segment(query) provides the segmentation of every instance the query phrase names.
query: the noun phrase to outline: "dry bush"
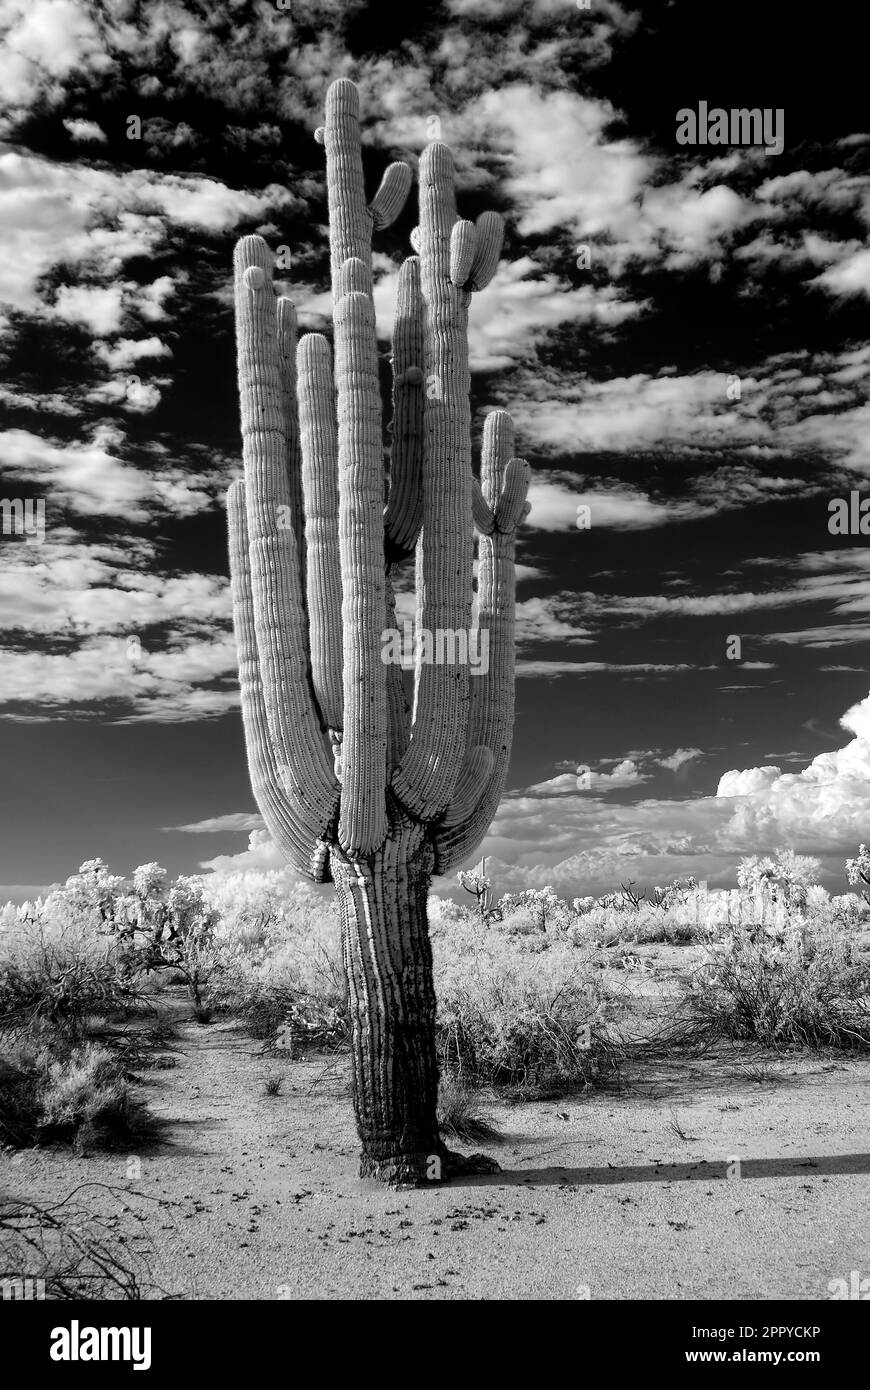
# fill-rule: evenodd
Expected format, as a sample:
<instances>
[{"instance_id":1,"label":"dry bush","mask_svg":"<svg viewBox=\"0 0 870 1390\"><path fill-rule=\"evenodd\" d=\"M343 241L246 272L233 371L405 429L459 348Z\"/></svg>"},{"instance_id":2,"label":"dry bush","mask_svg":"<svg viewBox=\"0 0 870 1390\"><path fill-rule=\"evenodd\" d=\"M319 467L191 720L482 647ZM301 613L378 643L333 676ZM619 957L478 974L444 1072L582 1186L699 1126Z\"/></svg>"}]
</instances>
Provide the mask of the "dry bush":
<instances>
[{"instance_id":1,"label":"dry bush","mask_svg":"<svg viewBox=\"0 0 870 1390\"><path fill-rule=\"evenodd\" d=\"M599 1082L617 1068L617 1047L605 1030L606 998L591 956L569 943L562 933L506 936L497 926L483 931L479 925L450 921L437 923L432 932L438 1002L437 1039L442 1074L463 1081L466 1085L506 1089L518 1095L533 1096Z\"/></svg>"},{"instance_id":2,"label":"dry bush","mask_svg":"<svg viewBox=\"0 0 870 1390\"><path fill-rule=\"evenodd\" d=\"M157 1123L149 1111L134 1095L124 1076L118 1059L108 1049L93 1043L70 1045L57 1037L49 1041L19 1040L6 1049L0 1068L0 1142L18 1148L40 1143L70 1143L80 1152L141 1146L156 1137Z\"/></svg>"},{"instance_id":3,"label":"dry bush","mask_svg":"<svg viewBox=\"0 0 870 1390\"><path fill-rule=\"evenodd\" d=\"M42 1280L46 1300L139 1300L146 1296L148 1272L146 1254L135 1253L127 1239L121 1240L112 1225L113 1219L94 1214L82 1204L79 1193L102 1184L85 1184L62 1200L46 1205L27 1199L0 1195L0 1281ZM117 1192L118 1203L124 1207L129 1200L128 1190Z\"/></svg>"},{"instance_id":4,"label":"dry bush","mask_svg":"<svg viewBox=\"0 0 870 1390\"><path fill-rule=\"evenodd\" d=\"M757 1042L768 1047L795 1046L824 1046L854 1048L870 1047L870 955L861 952L851 935L830 926L817 929L791 921L780 932L735 928L725 940L708 948L708 960L692 975L687 986L687 1001L702 1026L712 1035Z\"/></svg>"},{"instance_id":5,"label":"dry bush","mask_svg":"<svg viewBox=\"0 0 870 1390\"><path fill-rule=\"evenodd\" d=\"M141 1002L141 996L131 980L119 971L116 946L111 940L88 931L84 922L40 915L36 918L22 918L12 927L6 927L0 937L0 1026L6 1031L23 1031L42 1024L74 1036L82 1033L89 1017L126 1010Z\"/></svg>"}]
</instances>

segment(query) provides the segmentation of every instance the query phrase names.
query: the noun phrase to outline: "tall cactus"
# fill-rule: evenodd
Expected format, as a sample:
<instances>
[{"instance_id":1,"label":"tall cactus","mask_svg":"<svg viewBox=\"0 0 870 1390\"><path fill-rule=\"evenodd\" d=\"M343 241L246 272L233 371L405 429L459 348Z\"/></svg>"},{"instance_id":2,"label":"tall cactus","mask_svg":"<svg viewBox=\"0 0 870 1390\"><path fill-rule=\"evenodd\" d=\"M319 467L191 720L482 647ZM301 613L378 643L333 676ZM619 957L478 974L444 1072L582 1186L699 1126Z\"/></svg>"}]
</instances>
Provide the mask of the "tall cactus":
<instances>
[{"instance_id":1,"label":"tall cactus","mask_svg":"<svg viewBox=\"0 0 870 1390\"><path fill-rule=\"evenodd\" d=\"M466 1160L443 1147L436 1124L435 998L426 909L431 873L454 870L479 844L502 795L512 737L514 661L514 549L516 528L527 510L528 465L514 457L511 417L496 410L485 421L480 484L472 477L467 322L471 292L488 284L498 263L504 229L497 214L457 221L452 155L441 142L428 146L419 163L419 227L411 238L418 252L401 266L393 344L392 437L386 469L371 270L372 231L389 225L403 208L413 178L407 164L390 165L372 202L365 201L357 87L341 79L327 91L325 127L316 133L326 149L335 358L325 337L311 332L297 344L294 306L272 289L272 255L260 236L243 237L235 252L235 295L244 474L228 491L231 572L242 706L252 787L267 827L290 862L320 883L332 879L338 891L352 1036L353 1096L362 1150L361 1173L393 1183L425 1183L498 1166L482 1155ZM443 664L431 663L418 639L412 714L399 666L383 661L384 634L395 625L394 579L405 562L416 557L416 634L469 633L474 622L488 634L488 669L471 677L460 647ZM475 528L479 561L475 615L472 573Z\"/></svg>"}]
</instances>

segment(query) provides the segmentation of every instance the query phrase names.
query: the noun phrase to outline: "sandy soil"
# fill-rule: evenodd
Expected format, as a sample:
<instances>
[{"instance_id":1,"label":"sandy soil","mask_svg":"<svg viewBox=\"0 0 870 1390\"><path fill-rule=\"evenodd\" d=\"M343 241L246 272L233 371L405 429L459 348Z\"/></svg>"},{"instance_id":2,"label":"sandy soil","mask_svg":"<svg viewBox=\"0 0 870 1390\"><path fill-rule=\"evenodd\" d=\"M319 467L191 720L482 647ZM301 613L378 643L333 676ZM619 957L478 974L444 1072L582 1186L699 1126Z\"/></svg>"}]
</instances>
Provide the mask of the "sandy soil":
<instances>
[{"instance_id":1,"label":"sandy soil","mask_svg":"<svg viewBox=\"0 0 870 1390\"><path fill-rule=\"evenodd\" d=\"M0 1156L0 1187L19 1196L56 1199L80 1183L106 1183L121 1191L121 1203L99 1187L87 1190L93 1207L118 1213L117 1229L136 1250L147 1231L154 1295L199 1299L528 1299L829 1298L828 1280L870 1273L870 1061L829 1057L768 1059L765 1081L752 1078L760 1059L737 1054L629 1074L621 1091L491 1110L504 1142L487 1146L505 1171L427 1191L392 1192L360 1182L344 1062L263 1058L257 1044L226 1022L203 1026L183 1021L172 1045L176 1068L141 1072L142 1093L165 1122L165 1139L149 1153L81 1158L57 1150ZM264 1095L266 1077L283 1076L280 1095Z\"/></svg>"}]
</instances>

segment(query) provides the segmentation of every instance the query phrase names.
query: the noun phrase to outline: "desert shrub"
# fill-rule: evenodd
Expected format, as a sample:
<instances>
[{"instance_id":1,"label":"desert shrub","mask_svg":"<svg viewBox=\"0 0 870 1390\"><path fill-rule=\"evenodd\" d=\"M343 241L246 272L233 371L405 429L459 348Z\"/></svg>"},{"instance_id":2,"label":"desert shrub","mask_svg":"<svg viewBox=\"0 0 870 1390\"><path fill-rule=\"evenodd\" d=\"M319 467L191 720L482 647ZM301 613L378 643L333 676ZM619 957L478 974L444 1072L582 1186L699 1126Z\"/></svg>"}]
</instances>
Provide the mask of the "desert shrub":
<instances>
[{"instance_id":1,"label":"desert shrub","mask_svg":"<svg viewBox=\"0 0 870 1390\"><path fill-rule=\"evenodd\" d=\"M851 931L861 928L867 928L870 923L870 902L851 894L834 895L830 901L830 912L831 920L834 924Z\"/></svg>"},{"instance_id":2,"label":"desert shrub","mask_svg":"<svg viewBox=\"0 0 870 1390\"><path fill-rule=\"evenodd\" d=\"M704 1029L712 1035L752 1041L771 1047L799 1045L849 1047L870 1045L870 956L857 951L854 941L843 932L828 928L815 931L792 922L780 931L735 929L727 939L710 946L707 959L689 980L687 988L688 1001Z\"/></svg>"},{"instance_id":3,"label":"desert shrub","mask_svg":"<svg viewBox=\"0 0 870 1390\"><path fill-rule=\"evenodd\" d=\"M196 1008L204 1007L204 993L220 962L213 935L218 916L205 901L200 880L182 876L168 886L166 871L154 863L139 866L128 881L112 873L101 859L88 860L64 885L21 911L4 909L0 934L0 1021L7 1024L19 1018L26 1024L38 1020L75 1030L88 1013L114 1011L142 998L142 980L156 972L169 973L186 984Z\"/></svg>"},{"instance_id":4,"label":"desert shrub","mask_svg":"<svg viewBox=\"0 0 870 1390\"><path fill-rule=\"evenodd\" d=\"M0 1027L7 1031L43 1025L72 1034L80 1033L88 1017L131 1007L140 998L133 982L120 970L117 948L111 940L89 932L83 920L54 915L48 903L36 916L20 915L13 925L8 925L0 938Z\"/></svg>"},{"instance_id":5,"label":"desert shrub","mask_svg":"<svg viewBox=\"0 0 870 1390\"><path fill-rule=\"evenodd\" d=\"M546 930L512 933L509 922L483 924L476 912L446 901L432 907L432 933L436 991L439 1002L437 1040L443 1078L469 1087L505 1086L525 1095L598 1079L613 1064L613 1048L604 1035L601 987L589 953L577 948L562 928L550 922ZM317 900L293 923L276 924L265 942L227 939L224 971L215 998L220 1007L242 1018L250 1033L291 1054L307 1046L333 1048L345 1045L350 1032L336 904Z\"/></svg>"},{"instance_id":6,"label":"desert shrub","mask_svg":"<svg viewBox=\"0 0 870 1390\"><path fill-rule=\"evenodd\" d=\"M141 1144L154 1136L157 1125L147 1108L135 1098L118 1061L108 1049L93 1043L70 1045L56 1037L48 1042L20 1041L8 1049L0 1067L0 1141L16 1148L43 1142L71 1143L78 1151L127 1147L134 1142Z\"/></svg>"},{"instance_id":7,"label":"desert shrub","mask_svg":"<svg viewBox=\"0 0 870 1390\"><path fill-rule=\"evenodd\" d=\"M437 1042L442 1074L470 1085L505 1088L524 1095L541 1094L598 1080L614 1066L615 1050L604 1029L605 999L590 959L565 940L506 935L501 929L438 923L432 931L436 989L438 997Z\"/></svg>"},{"instance_id":8,"label":"desert shrub","mask_svg":"<svg viewBox=\"0 0 870 1390\"><path fill-rule=\"evenodd\" d=\"M572 924L574 916L571 908L549 886L541 889L529 889L513 894L505 894L498 903L503 928L507 933L522 934L557 929L566 930Z\"/></svg>"},{"instance_id":9,"label":"desert shrub","mask_svg":"<svg viewBox=\"0 0 870 1390\"><path fill-rule=\"evenodd\" d=\"M223 923L216 938L222 964L220 981L211 998L216 1006L242 1019L252 1036L272 1042L278 1048L292 1053L304 1047L332 1047L340 1045L349 1033L337 906L328 900L299 898L299 914L295 922L275 915L266 934L228 931Z\"/></svg>"}]
</instances>

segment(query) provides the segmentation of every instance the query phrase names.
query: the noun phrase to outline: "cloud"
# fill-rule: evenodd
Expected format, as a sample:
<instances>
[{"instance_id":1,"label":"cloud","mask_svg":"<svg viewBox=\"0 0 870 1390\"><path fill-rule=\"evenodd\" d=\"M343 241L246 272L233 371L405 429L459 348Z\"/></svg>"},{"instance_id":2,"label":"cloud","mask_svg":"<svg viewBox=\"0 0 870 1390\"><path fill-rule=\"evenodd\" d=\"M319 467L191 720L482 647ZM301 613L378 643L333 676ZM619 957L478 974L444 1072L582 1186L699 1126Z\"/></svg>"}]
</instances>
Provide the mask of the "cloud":
<instances>
[{"instance_id":1,"label":"cloud","mask_svg":"<svg viewBox=\"0 0 870 1390\"><path fill-rule=\"evenodd\" d=\"M616 486L588 488L579 476L568 485L560 474L548 474L546 470L535 469L528 494L532 509L524 524L543 531L557 531L584 530L590 527L623 530L642 530L676 522L695 520L714 510L696 502L670 499L658 502L636 489ZM578 513L581 505L589 508L588 515Z\"/></svg>"},{"instance_id":2,"label":"cloud","mask_svg":"<svg viewBox=\"0 0 870 1390\"><path fill-rule=\"evenodd\" d=\"M720 468L699 476L694 490L707 507L728 505L734 493L739 506L787 492L796 495L808 485L795 476L764 477L758 462L779 457L793 470L799 460L818 464L819 459L867 473L870 469L866 447L870 418L866 389L870 372L866 349L817 355L809 365L805 354L791 354L769 359L739 379L740 398L729 396L735 380L726 373L704 370L680 376L667 369L654 376L642 373L605 380L584 379L551 366L532 372L522 369L511 382L510 407L519 431L536 451L573 456L584 453L638 451L719 462ZM734 461L741 454L746 461L743 471ZM826 483L810 482L817 490Z\"/></svg>"},{"instance_id":3,"label":"cloud","mask_svg":"<svg viewBox=\"0 0 870 1390\"><path fill-rule=\"evenodd\" d=\"M94 402L117 405L128 413L144 414L154 410L161 400L161 385L168 384L168 377L160 381L142 382L138 377L133 376L103 383L93 388L85 394L85 400Z\"/></svg>"},{"instance_id":4,"label":"cloud","mask_svg":"<svg viewBox=\"0 0 870 1390\"><path fill-rule=\"evenodd\" d=\"M248 849L231 855L225 854L201 861L199 867L210 874L209 887L213 889L225 878L240 874L247 880L270 881L270 876L279 873L288 877L291 882L302 881L302 877L289 868L279 848L266 830L255 830L250 835Z\"/></svg>"},{"instance_id":5,"label":"cloud","mask_svg":"<svg viewBox=\"0 0 870 1390\"><path fill-rule=\"evenodd\" d=\"M548 678L561 676L597 674L606 672L633 676L667 674L714 668L697 666L690 664L642 663L621 663L594 661L584 662L565 660L551 660L519 659L516 664L516 674L518 678Z\"/></svg>"},{"instance_id":6,"label":"cloud","mask_svg":"<svg viewBox=\"0 0 870 1390\"><path fill-rule=\"evenodd\" d=\"M471 369L495 371L533 355L535 339L564 323L593 324L615 327L640 314L645 305L629 301L615 286L569 288L556 275L542 273L529 256L501 264L496 275L486 288L473 296L469 314L469 347Z\"/></svg>"},{"instance_id":7,"label":"cloud","mask_svg":"<svg viewBox=\"0 0 870 1390\"><path fill-rule=\"evenodd\" d=\"M702 750L695 748L677 748L672 755L658 759L660 766L676 772L689 763L704 756Z\"/></svg>"},{"instance_id":8,"label":"cloud","mask_svg":"<svg viewBox=\"0 0 870 1390\"><path fill-rule=\"evenodd\" d=\"M84 324L95 334L101 336L119 331L123 317L122 297L124 288L119 284L105 287L82 285L77 286L61 285L58 289L53 308L57 317L67 322Z\"/></svg>"},{"instance_id":9,"label":"cloud","mask_svg":"<svg viewBox=\"0 0 870 1390\"><path fill-rule=\"evenodd\" d=\"M135 257L153 257L172 227L217 234L227 232L241 221L263 217L268 211L302 206L300 197L276 183L256 193L231 188L218 180L196 175L163 174L147 169L121 171L55 162L9 149L0 155L0 301L27 312L85 323L99 336L118 331L126 314L153 320L163 316L162 302L174 284L168 275L148 286L141 286L120 276L123 264ZM66 280L74 268L87 278L87 284L60 284L54 306L46 304L40 290L40 279L57 266L63 266Z\"/></svg>"},{"instance_id":10,"label":"cloud","mask_svg":"<svg viewBox=\"0 0 870 1390\"><path fill-rule=\"evenodd\" d=\"M119 547L89 543L71 536L59 537L50 527L43 546L17 545L4 551L4 565L0 577L0 606L6 631L47 636L141 633L156 626L206 630L231 619L229 587L224 577L190 571L177 575L159 574L156 548L149 542L127 538Z\"/></svg>"},{"instance_id":11,"label":"cloud","mask_svg":"<svg viewBox=\"0 0 870 1390\"><path fill-rule=\"evenodd\" d=\"M88 638L64 651L17 651L7 648L1 653L4 674L2 718L14 720L21 715L28 716L30 706L40 707L41 713L65 717L74 712L85 718L96 711L85 708L93 704L108 723L153 722L183 722L220 716L238 706L237 661L234 639L228 632L209 638L187 639L177 634L170 645L157 650L132 648L127 638L103 636Z\"/></svg>"},{"instance_id":12,"label":"cloud","mask_svg":"<svg viewBox=\"0 0 870 1390\"><path fill-rule=\"evenodd\" d=\"M80 143L85 142L104 143L108 140L101 127L95 122L82 119L64 119L63 124L75 142Z\"/></svg>"},{"instance_id":13,"label":"cloud","mask_svg":"<svg viewBox=\"0 0 870 1390\"><path fill-rule=\"evenodd\" d=\"M576 794L579 782L583 782L582 791L605 792L633 787L650 780L650 773L642 771L632 759L627 758L618 762L610 772L596 771L583 764L578 764L574 771L564 773L540 783L529 786L520 793L508 793L509 797L517 795L528 798L542 797L549 798Z\"/></svg>"},{"instance_id":14,"label":"cloud","mask_svg":"<svg viewBox=\"0 0 870 1390\"><path fill-rule=\"evenodd\" d=\"M870 695L844 713L839 723L855 736L850 743L834 752L820 754L800 773L783 773L777 765L727 771L720 779L716 796L721 799L733 799L734 811L725 833L737 841L767 847L774 841L802 849L811 845L813 850L847 847L865 838L870 809Z\"/></svg>"},{"instance_id":15,"label":"cloud","mask_svg":"<svg viewBox=\"0 0 870 1390\"><path fill-rule=\"evenodd\" d=\"M862 293L870 298L870 249L860 249L845 258L837 265L833 266L820 275L815 282L836 295L843 296Z\"/></svg>"},{"instance_id":16,"label":"cloud","mask_svg":"<svg viewBox=\"0 0 870 1390\"><path fill-rule=\"evenodd\" d=\"M170 509L182 515L191 515L210 506L211 498L201 487L203 480L184 470L170 467L155 472L126 465L111 452L124 442L124 435L115 427L99 426L89 442L60 444L22 429L0 431L0 444L8 477L32 483L46 500L46 524L52 525L51 508L67 508L86 516L118 516L137 523L147 521L158 508ZM96 399L120 399L120 393L105 389L94 394Z\"/></svg>"},{"instance_id":17,"label":"cloud","mask_svg":"<svg viewBox=\"0 0 870 1390\"><path fill-rule=\"evenodd\" d=\"M164 827L164 831L192 834L202 834L247 832L264 829L262 817L256 813L232 813L209 818L197 822L169 827Z\"/></svg>"},{"instance_id":18,"label":"cloud","mask_svg":"<svg viewBox=\"0 0 870 1390\"><path fill-rule=\"evenodd\" d=\"M138 361L145 359L155 359L173 356L171 349L156 336L138 340L123 338L113 343L100 343L96 345L96 351L109 368L114 371L126 371Z\"/></svg>"},{"instance_id":19,"label":"cloud","mask_svg":"<svg viewBox=\"0 0 870 1390\"><path fill-rule=\"evenodd\" d=\"M7 103L18 106L28 106L39 92L68 77L77 70L104 71L109 65L97 27L85 8L74 0L4 0L0 12L0 29L3 33L3 43L0 47L0 88Z\"/></svg>"},{"instance_id":20,"label":"cloud","mask_svg":"<svg viewBox=\"0 0 870 1390\"><path fill-rule=\"evenodd\" d=\"M489 871L498 892L551 885L564 897L609 892L630 878L647 887L691 874L712 884L734 884L737 861L745 854L770 852L785 845L822 858L830 886L843 888L843 861L864 838L870 813L870 695L844 714L841 724L856 737L842 749L817 756L802 772L791 774L773 766L730 771L720 778L716 794L688 799L645 799L625 804L602 799L594 779L588 791L578 790L576 776L567 773L506 796L476 857L487 855ZM700 750L680 749L670 756L642 755L621 761L612 771L637 783L647 779L643 759L664 768L700 756ZM437 880L438 891L453 891L453 880Z\"/></svg>"}]
</instances>

